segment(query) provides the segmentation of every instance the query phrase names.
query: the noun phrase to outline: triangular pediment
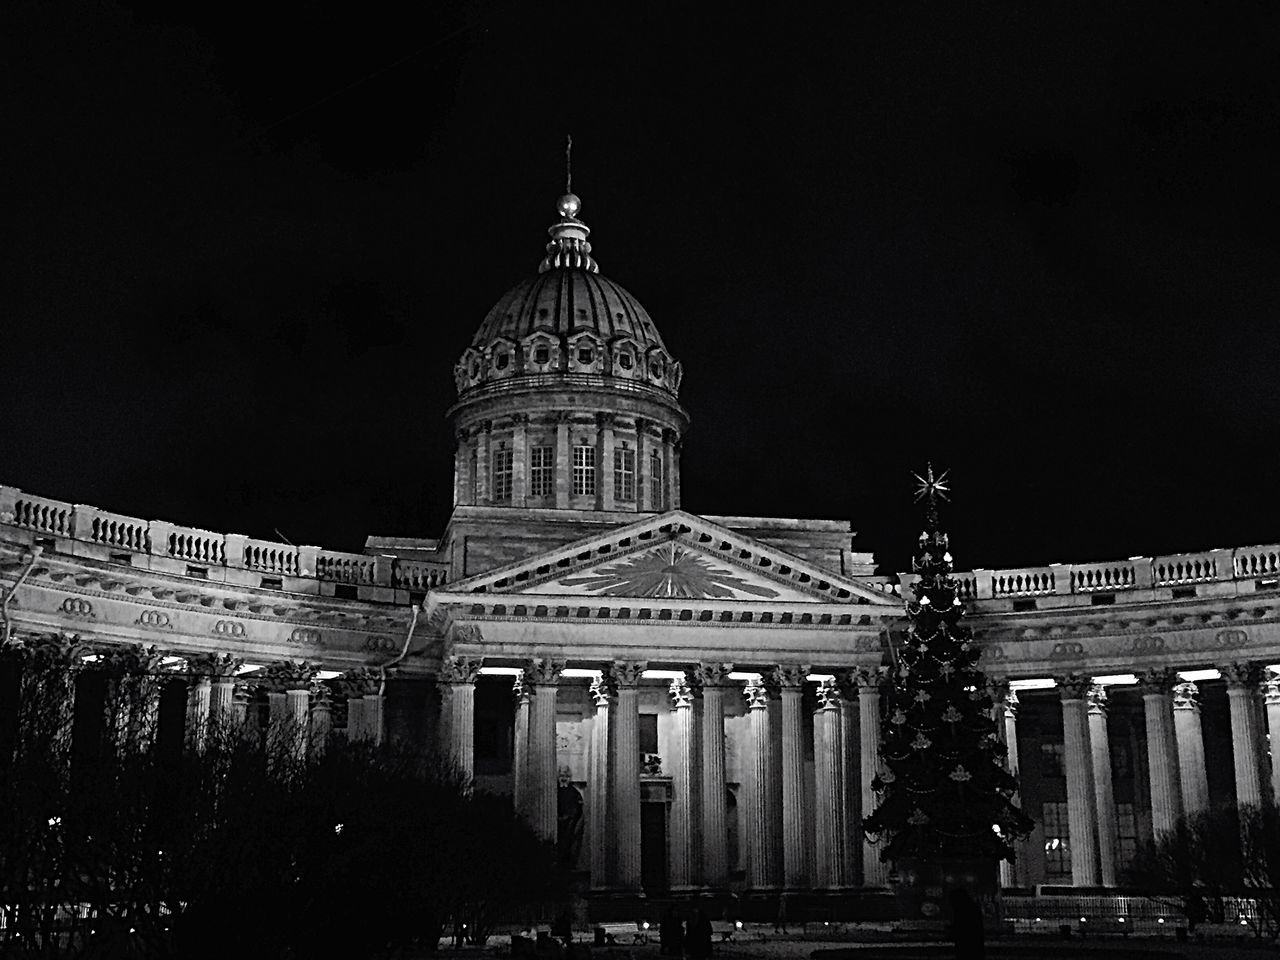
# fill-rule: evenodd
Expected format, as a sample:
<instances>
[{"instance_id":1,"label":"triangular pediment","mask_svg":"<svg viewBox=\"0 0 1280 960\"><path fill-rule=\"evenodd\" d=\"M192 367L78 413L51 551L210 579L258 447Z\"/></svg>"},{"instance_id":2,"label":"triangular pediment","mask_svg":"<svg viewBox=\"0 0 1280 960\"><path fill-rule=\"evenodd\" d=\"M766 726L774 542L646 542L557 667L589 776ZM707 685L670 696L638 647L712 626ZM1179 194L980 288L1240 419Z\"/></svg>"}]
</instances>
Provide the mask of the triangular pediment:
<instances>
[{"instance_id":1,"label":"triangular pediment","mask_svg":"<svg viewBox=\"0 0 1280 960\"><path fill-rule=\"evenodd\" d=\"M832 573L777 548L682 511L671 511L624 526L449 585L447 592L578 597L724 600L757 603L784 602L898 605L898 601L871 588Z\"/></svg>"}]
</instances>

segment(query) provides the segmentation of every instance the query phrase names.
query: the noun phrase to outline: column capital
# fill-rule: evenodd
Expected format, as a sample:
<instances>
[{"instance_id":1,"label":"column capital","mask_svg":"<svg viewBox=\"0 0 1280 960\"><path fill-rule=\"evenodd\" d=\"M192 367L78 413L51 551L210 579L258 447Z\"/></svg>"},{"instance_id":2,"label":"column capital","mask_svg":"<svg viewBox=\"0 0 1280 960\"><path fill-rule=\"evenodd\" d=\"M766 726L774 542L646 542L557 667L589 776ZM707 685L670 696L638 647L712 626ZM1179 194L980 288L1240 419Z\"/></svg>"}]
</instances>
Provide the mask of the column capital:
<instances>
[{"instance_id":1,"label":"column capital","mask_svg":"<svg viewBox=\"0 0 1280 960\"><path fill-rule=\"evenodd\" d=\"M187 661L187 672L194 676L204 676L216 679L226 679L234 676L244 663L243 658L237 658L229 654L221 654L207 653L189 657Z\"/></svg>"},{"instance_id":2,"label":"column capital","mask_svg":"<svg viewBox=\"0 0 1280 960\"><path fill-rule=\"evenodd\" d=\"M442 661L439 679L448 684L471 684L475 682L483 663L484 657L448 656Z\"/></svg>"},{"instance_id":3,"label":"column capital","mask_svg":"<svg viewBox=\"0 0 1280 960\"><path fill-rule=\"evenodd\" d=\"M781 664L772 668L770 674L774 684L785 689L801 689L805 683L810 670L810 665L792 664Z\"/></svg>"},{"instance_id":4,"label":"column capital","mask_svg":"<svg viewBox=\"0 0 1280 960\"><path fill-rule=\"evenodd\" d=\"M526 668L513 677L513 683L512 692L517 704L529 702L533 695L533 689L528 669Z\"/></svg>"},{"instance_id":5,"label":"column capital","mask_svg":"<svg viewBox=\"0 0 1280 960\"><path fill-rule=\"evenodd\" d=\"M1176 671L1169 667L1155 667L1142 672L1139 676L1139 686L1143 695L1168 695L1179 681Z\"/></svg>"},{"instance_id":6,"label":"column capital","mask_svg":"<svg viewBox=\"0 0 1280 960\"><path fill-rule=\"evenodd\" d=\"M1093 683L1090 677L1074 673L1063 676L1056 677L1055 681L1059 689L1061 701L1077 700L1085 700Z\"/></svg>"},{"instance_id":7,"label":"column capital","mask_svg":"<svg viewBox=\"0 0 1280 960\"><path fill-rule=\"evenodd\" d=\"M1250 661L1238 661L1220 665L1218 669L1230 687L1257 687L1263 680L1263 672L1260 664Z\"/></svg>"},{"instance_id":8,"label":"column capital","mask_svg":"<svg viewBox=\"0 0 1280 960\"><path fill-rule=\"evenodd\" d=\"M728 686L730 682L728 678L729 674L733 669L733 663L701 663L693 668L692 673L702 687L717 687Z\"/></svg>"},{"instance_id":9,"label":"column capital","mask_svg":"<svg viewBox=\"0 0 1280 960\"><path fill-rule=\"evenodd\" d=\"M617 682L618 686L632 688L637 687L644 672L647 668L647 661L620 661L614 661L612 668L612 673Z\"/></svg>"},{"instance_id":10,"label":"column capital","mask_svg":"<svg viewBox=\"0 0 1280 960\"><path fill-rule=\"evenodd\" d=\"M1087 692L1088 708L1089 715L1100 715L1105 716L1108 708L1108 694L1105 686L1095 683L1091 683Z\"/></svg>"},{"instance_id":11,"label":"column capital","mask_svg":"<svg viewBox=\"0 0 1280 960\"><path fill-rule=\"evenodd\" d=\"M673 709L692 708L694 696L694 690L686 677L672 679L669 689L669 694L672 701Z\"/></svg>"},{"instance_id":12,"label":"column capital","mask_svg":"<svg viewBox=\"0 0 1280 960\"><path fill-rule=\"evenodd\" d=\"M1175 710L1199 710L1198 687L1194 682L1183 681L1173 686L1173 706Z\"/></svg>"},{"instance_id":13,"label":"column capital","mask_svg":"<svg viewBox=\"0 0 1280 960\"><path fill-rule=\"evenodd\" d=\"M335 681L339 691L349 698L356 698L376 694L379 686L379 678L369 668L356 668L345 673Z\"/></svg>"},{"instance_id":14,"label":"column capital","mask_svg":"<svg viewBox=\"0 0 1280 960\"><path fill-rule=\"evenodd\" d=\"M527 425L530 420L529 414L526 412L516 412L510 415L512 423L516 425Z\"/></svg>"},{"instance_id":15,"label":"column capital","mask_svg":"<svg viewBox=\"0 0 1280 960\"><path fill-rule=\"evenodd\" d=\"M617 693L614 678L609 670L604 670L592 680L589 688L591 697L597 709L607 709L616 698Z\"/></svg>"},{"instance_id":16,"label":"column capital","mask_svg":"<svg viewBox=\"0 0 1280 960\"><path fill-rule=\"evenodd\" d=\"M558 683L561 674L565 668L566 660L543 658L535 658L530 660L527 672L529 680L534 686L553 685Z\"/></svg>"},{"instance_id":17,"label":"column capital","mask_svg":"<svg viewBox=\"0 0 1280 960\"><path fill-rule=\"evenodd\" d=\"M762 679L754 677L744 683L743 692L749 709L766 709L770 698L769 692Z\"/></svg>"},{"instance_id":18,"label":"column capital","mask_svg":"<svg viewBox=\"0 0 1280 960\"><path fill-rule=\"evenodd\" d=\"M252 699L257 687L255 684L237 681L234 685L232 693L233 703L239 707L243 707L247 708Z\"/></svg>"},{"instance_id":19,"label":"column capital","mask_svg":"<svg viewBox=\"0 0 1280 960\"><path fill-rule=\"evenodd\" d=\"M851 672L851 679L856 685L860 692L878 693L889 675L889 668L882 666L874 667L861 667Z\"/></svg>"},{"instance_id":20,"label":"column capital","mask_svg":"<svg viewBox=\"0 0 1280 960\"><path fill-rule=\"evenodd\" d=\"M1272 706L1280 705L1280 676L1273 674L1268 674L1267 678L1262 687L1266 706Z\"/></svg>"},{"instance_id":21,"label":"column capital","mask_svg":"<svg viewBox=\"0 0 1280 960\"><path fill-rule=\"evenodd\" d=\"M309 690L318 670L315 666L307 662L281 660L270 664L261 671L261 680L271 692L285 692L303 690Z\"/></svg>"},{"instance_id":22,"label":"column capital","mask_svg":"<svg viewBox=\"0 0 1280 960\"><path fill-rule=\"evenodd\" d=\"M1008 699L1009 695L1013 692L1009 681L1006 677L995 677L987 676L987 691L994 704L1003 704Z\"/></svg>"},{"instance_id":23,"label":"column capital","mask_svg":"<svg viewBox=\"0 0 1280 960\"><path fill-rule=\"evenodd\" d=\"M842 706L843 700L838 682L834 678L820 681L817 687L817 711L831 708L838 709Z\"/></svg>"}]
</instances>

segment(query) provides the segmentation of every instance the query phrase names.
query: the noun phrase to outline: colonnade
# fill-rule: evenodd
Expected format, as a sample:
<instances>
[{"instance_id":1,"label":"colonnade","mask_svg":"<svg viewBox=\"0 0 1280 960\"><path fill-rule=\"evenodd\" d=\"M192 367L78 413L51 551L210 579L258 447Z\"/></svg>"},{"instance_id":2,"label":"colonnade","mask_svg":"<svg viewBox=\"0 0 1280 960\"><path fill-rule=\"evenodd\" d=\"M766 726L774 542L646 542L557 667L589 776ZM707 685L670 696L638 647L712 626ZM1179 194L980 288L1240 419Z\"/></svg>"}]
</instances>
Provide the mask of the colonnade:
<instances>
[{"instance_id":1,"label":"colonnade","mask_svg":"<svg viewBox=\"0 0 1280 960\"><path fill-rule=\"evenodd\" d=\"M749 746L740 762L739 806L748 886L765 890L835 889L885 883L877 847L867 844L857 823L875 806L870 787L878 753L880 668L810 679L807 665L787 664L731 677L732 664L699 663L669 679L670 716L668 747L662 763L672 785L668 824L668 881L672 890L724 887L730 878L725 722L729 697L744 697ZM641 885L641 777L639 743L640 689L647 665L642 661L615 661L579 683L590 683L592 714L586 789L590 882L594 891L638 891ZM556 841L558 777L555 710L559 688L575 678L564 677L565 661L533 658L515 676L513 795L516 809L545 841ZM460 770L474 771L474 687L482 665L478 658L447 657L439 677L445 689L442 732ZM813 789L807 789L805 699L806 682L817 687L813 723Z\"/></svg>"},{"instance_id":2,"label":"colonnade","mask_svg":"<svg viewBox=\"0 0 1280 960\"><path fill-rule=\"evenodd\" d=\"M1063 754L1067 791L1068 835L1073 886L1114 886L1117 882L1117 832L1108 723L1108 689L1084 675L1074 674L1056 678L1063 718ZM1152 668L1136 676L1143 704L1152 831L1155 836L1173 828L1184 814L1204 811L1210 805L1199 694L1196 683L1182 679L1174 668ZM1217 668L1226 685L1231 725L1235 792L1238 805L1256 805L1280 796L1280 677L1265 678L1261 664L1232 661ZM1017 772L1016 735L1017 695L1004 684L997 689L997 708L1001 714L1001 733L1010 748L1010 770ZM1003 883L1014 883L1013 869L1007 863L1003 868Z\"/></svg>"}]
</instances>

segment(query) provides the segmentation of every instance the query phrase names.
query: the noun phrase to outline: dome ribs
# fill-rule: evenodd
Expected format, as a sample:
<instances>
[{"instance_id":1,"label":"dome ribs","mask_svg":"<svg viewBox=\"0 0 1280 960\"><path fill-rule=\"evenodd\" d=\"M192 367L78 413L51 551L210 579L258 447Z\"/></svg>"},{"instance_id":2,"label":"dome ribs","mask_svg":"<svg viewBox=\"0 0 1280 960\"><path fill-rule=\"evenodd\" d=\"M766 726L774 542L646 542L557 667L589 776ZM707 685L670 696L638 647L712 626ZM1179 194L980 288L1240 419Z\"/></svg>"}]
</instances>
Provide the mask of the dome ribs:
<instances>
[{"instance_id":1,"label":"dome ribs","mask_svg":"<svg viewBox=\"0 0 1280 960\"><path fill-rule=\"evenodd\" d=\"M606 344L610 341L612 326L609 314L609 305L597 275L584 275L585 281L584 286L591 314L592 322L594 327Z\"/></svg>"}]
</instances>

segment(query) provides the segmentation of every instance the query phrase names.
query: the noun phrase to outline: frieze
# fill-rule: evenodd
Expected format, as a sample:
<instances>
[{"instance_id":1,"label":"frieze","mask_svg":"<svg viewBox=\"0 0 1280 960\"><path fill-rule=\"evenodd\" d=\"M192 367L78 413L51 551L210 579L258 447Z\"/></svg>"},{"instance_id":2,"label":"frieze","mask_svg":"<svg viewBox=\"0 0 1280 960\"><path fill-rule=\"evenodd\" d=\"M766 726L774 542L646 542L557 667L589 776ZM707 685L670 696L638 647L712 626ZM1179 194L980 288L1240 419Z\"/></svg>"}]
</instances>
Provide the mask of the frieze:
<instances>
[{"instance_id":1,"label":"frieze","mask_svg":"<svg viewBox=\"0 0 1280 960\"><path fill-rule=\"evenodd\" d=\"M1006 659L1006 654L1002 645L996 644L991 644L982 647L981 652L983 659L990 662L1000 661Z\"/></svg>"},{"instance_id":2,"label":"frieze","mask_svg":"<svg viewBox=\"0 0 1280 960\"><path fill-rule=\"evenodd\" d=\"M58 608L66 615L79 618L96 618L91 602L81 597L66 597Z\"/></svg>"},{"instance_id":3,"label":"frieze","mask_svg":"<svg viewBox=\"0 0 1280 960\"><path fill-rule=\"evenodd\" d=\"M395 641L388 637L377 636L366 638L363 646L366 651L373 652L394 652L397 648Z\"/></svg>"},{"instance_id":4,"label":"frieze","mask_svg":"<svg viewBox=\"0 0 1280 960\"><path fill-rule=\"evenodd\" d=\"M306 627L299 627L292 630L288 638L288 642L300 645L320 645L322 637L320 631Z\"/></svg>"},{"instance_id":5,"label":"frieze","mask_svg":"<svg viewBox=\"0 0 1280 960\"><path fill-rule=\"evenodd\" d=\"M1167 649L1164 638L1158 635L1145 635L1132 638L1130 645L1130 651L1136 654L1143 654L1162 653Z\"/></svg>"},{"instance_id":6,"label":"frieze","mask_svg":"<svg viewBox=\"0 0 1280 960\"><path fill-rule=\"evenodd\" d=\"M1053 644L1049 656L1050 659L1080 659L1084 657L1084 645L1077 641L1064 641Z\"/></svg>"},{"instance_id":7,"label":"frieze","mask_svg":"<svg viewBox=\"0 0 1280 960\"><path fill-rule=\"evenodd\" d=\"M212 629L212 632L221 636L226 636L238 639L246 638L247 632L245 625L237 620L217 620Z\"/></svg>"},{"instance_id":8,"label":"frieze","mask_svg":"<svg viewBox=\"0 0 1280 960\"><path fill-rule=\"evenodd\" d=\"M135 621L137 625L153 628L172 628L171 618L168 613L164 611L155 609L144 609Z\"/></svg>"}]
</instances>

